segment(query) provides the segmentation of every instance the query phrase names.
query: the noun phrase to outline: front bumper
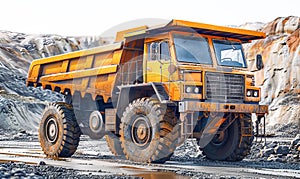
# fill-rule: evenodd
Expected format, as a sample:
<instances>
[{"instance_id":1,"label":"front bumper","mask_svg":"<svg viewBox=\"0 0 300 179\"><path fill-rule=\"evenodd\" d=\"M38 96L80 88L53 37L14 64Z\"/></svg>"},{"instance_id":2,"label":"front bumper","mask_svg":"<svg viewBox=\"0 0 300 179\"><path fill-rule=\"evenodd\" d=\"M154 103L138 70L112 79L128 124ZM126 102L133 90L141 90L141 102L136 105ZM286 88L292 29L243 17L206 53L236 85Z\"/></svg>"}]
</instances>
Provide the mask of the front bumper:
<instances>
[{"instance_id":1,"label":"front bumper","mask_svg":"<svg viewBox=\"0 0 300 179\"><path fill-rule=\"evenodd\" d=\"M185 101L183 102L179 102L179 112L196 112L200 111L215 112L221 112L242 113L249 113L264 114L268 113L268 106L266 105L250 104L230 103L219 103L205 102L189 101Z\"/></svg>"}]
</instances>

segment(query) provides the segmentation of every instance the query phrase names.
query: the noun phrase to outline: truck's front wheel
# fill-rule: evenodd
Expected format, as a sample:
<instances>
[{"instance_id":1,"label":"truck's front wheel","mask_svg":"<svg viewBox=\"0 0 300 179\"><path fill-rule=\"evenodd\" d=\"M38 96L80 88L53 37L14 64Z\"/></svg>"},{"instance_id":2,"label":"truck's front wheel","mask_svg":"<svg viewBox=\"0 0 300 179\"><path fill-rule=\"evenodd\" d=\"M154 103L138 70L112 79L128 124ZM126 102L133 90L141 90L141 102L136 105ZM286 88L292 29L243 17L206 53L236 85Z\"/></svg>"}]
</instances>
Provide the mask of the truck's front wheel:
<instances>
[{"instance_id":1,"label":"truck's front wheel","mask_svg":"<svg viewBox=\"0 0 300 179\"><path fill-rule=\"evenodd\" d=\"M127 159L134 161L143 162L148 162L163 163L171 157L177 145L178 135L179 137L178 128L176 127L177 121L173 111L169 108L163 106L155 99L142 98L134 101L128 106L123 114L121 121L120 131L121 139L121 145L125 154Z\"/></svg>"},{"instance_id":2,"label":"truck's front wheel","mask_svg":"<svg viewBox=\"0 0 300 179\"><path fill-rule=\"evenodd\" d=\"M42 119L40 123L39 130L39 139L42 149L46 156L51 158L64 157L69 157L73 155L77 148L79 143L81 133L80 128L77 123L75 117L73 110L71 105L64 103L50 103L46 108L42 116Z\"/></svg>"},{"instance_id":3,"label":"truck's front wheel","mask_svg":"<svg viewBox=\"0 0 300 179\"><path fill-rule=\"evenodd\" d=\"M250 114L240 114L238 119L237 117L234 122L224 131L215 135L211 142L203 148L203 152L205 156L209 159L215 160L238 161L242 160L246 156L249 154L252 144L253 139L251 118Z\"/></svg>"}]
</instances>

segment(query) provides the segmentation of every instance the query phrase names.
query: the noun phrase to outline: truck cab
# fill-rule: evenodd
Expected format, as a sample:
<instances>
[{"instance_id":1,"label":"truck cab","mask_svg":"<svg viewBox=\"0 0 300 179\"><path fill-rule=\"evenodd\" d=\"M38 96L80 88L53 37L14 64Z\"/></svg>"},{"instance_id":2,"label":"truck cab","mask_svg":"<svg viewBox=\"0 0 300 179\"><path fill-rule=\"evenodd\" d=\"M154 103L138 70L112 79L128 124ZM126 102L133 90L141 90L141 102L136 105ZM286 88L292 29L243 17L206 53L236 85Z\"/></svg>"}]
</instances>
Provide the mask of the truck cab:
<instances>
[{"instance_id":1,"label":"truck cab","mask_svg":"<svg viewBox=\"0 0 300 179\"><path fill-rule=\"evenodd\" d=\"M123 66L127 63L137 63L133 71L140 71L140 73L135 73L136 77L129 77L132 73L132 69L126 66L125 70L121 70L124 75L121 81L122 85L127 85L135 83L158 83L163 84L165 91L169 97L163 100L182 102L187 100L214 103L228 103L233 105L224 107L237 108L239 107L244 108L250 107L242 104L258 104L260 100L260 88L255 86L255 81L253 73L249 72L242 44L251 42L253 40L266 37L264 33L240 29L177 20L173 20L167 25L160 28L150 29L144 27L140 30L133 32L124 34L125 40L124 48L139 49L140 53L136 53L136 51L131 51L130 55L135 56L131 60L124 62ZM130 47L126 46L132 41L140 41L139 47L137 48L137 43ZM258 58L257 64L262 64L261 59ZM136 80L123 80L127 77L131 78ZM257 70L260 70L260 65ZM236 102L236 105L231 104Z\"/></svg>"},{"instance_id":2,"label":"truck cab","mask_svg":"<svg viewBox=\"0 0 300 179\"><path fill-rule=\"evenodd\" d=\"M251 95L247 96L244 90L246 90L244 86L246 80L252 83L254 77L250 73L246 75L247 65L242 46L242 41L238 39L228 38L222 38L215 36L204 35L196 33L172 31L165 35L165 38L153 41L151 38L145 42L144 61L144 80L146 83L151 82L167 82L171 84L183 89L178 89L170 94L170 99L177 101L185 99L195 99L204 101L206 100L224 102L243 102L243 100L251 102L258 102L260 99L258 86L254 90L250 83L249 86L248 92L251 88ZM222 73L222 77L217 78L225 78L230 74L244 74L244 79L231 77L232 83L236 82L237 84L225 87L227 84L221 89L214 88L216 90L210 89L218 86L204 85L207 83L212 82L213 79L208 79L212 74L215 78L219 70Z\"/></svg>"}]
</instances>

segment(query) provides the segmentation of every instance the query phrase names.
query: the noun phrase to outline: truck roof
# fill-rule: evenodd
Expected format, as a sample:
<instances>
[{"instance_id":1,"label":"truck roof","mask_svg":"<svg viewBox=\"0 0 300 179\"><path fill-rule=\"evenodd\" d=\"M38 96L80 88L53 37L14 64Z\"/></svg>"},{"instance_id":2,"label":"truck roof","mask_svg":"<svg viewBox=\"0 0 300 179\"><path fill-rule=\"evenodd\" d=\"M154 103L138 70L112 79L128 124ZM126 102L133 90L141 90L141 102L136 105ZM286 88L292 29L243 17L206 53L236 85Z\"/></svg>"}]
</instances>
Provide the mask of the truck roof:
<instances>
[{"instance_id":1,"label":"truck roof","mask_svg":"<svg viewBox=\"0 0 300 179\"><path fill-rule=\"evenodd\" d=\"M189 32L196 32L200 34L202 34L218 36L238 39L244 42L249 42L253 40L260 39L262 39L266 37L266 33L256 31L230 27L207 24L203 23L193 22L181 20L177 20L173 19L169 23L162 25L158 27L148 28L147 26L143 26L119 32L116 41L120 41L122 39L121 36L126 37L134 36L139 35L153 34L171 31L173 30Z\"/></svg>"}]
</instances>

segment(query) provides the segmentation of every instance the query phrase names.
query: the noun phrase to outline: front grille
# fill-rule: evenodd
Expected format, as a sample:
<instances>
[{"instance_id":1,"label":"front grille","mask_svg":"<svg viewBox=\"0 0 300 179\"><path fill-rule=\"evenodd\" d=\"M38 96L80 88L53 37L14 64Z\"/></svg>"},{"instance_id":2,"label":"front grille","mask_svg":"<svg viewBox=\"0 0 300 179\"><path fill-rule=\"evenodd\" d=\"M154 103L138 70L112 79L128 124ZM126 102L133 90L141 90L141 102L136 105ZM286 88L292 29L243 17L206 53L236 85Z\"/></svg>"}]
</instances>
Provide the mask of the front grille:
<instances>
[{"instance_id":1,"label":"front grille","mask_svg":"<svg viewBox=\"0 0 300 179\"><path fill-rule=\"evenodd\" d=\"M206 99L208 100L222 102L226 102L230 103L237 102L243 102L244 98L244 75L228 74L209 72L205 73L206 95Z\"/></svg>"}]
</instances>

